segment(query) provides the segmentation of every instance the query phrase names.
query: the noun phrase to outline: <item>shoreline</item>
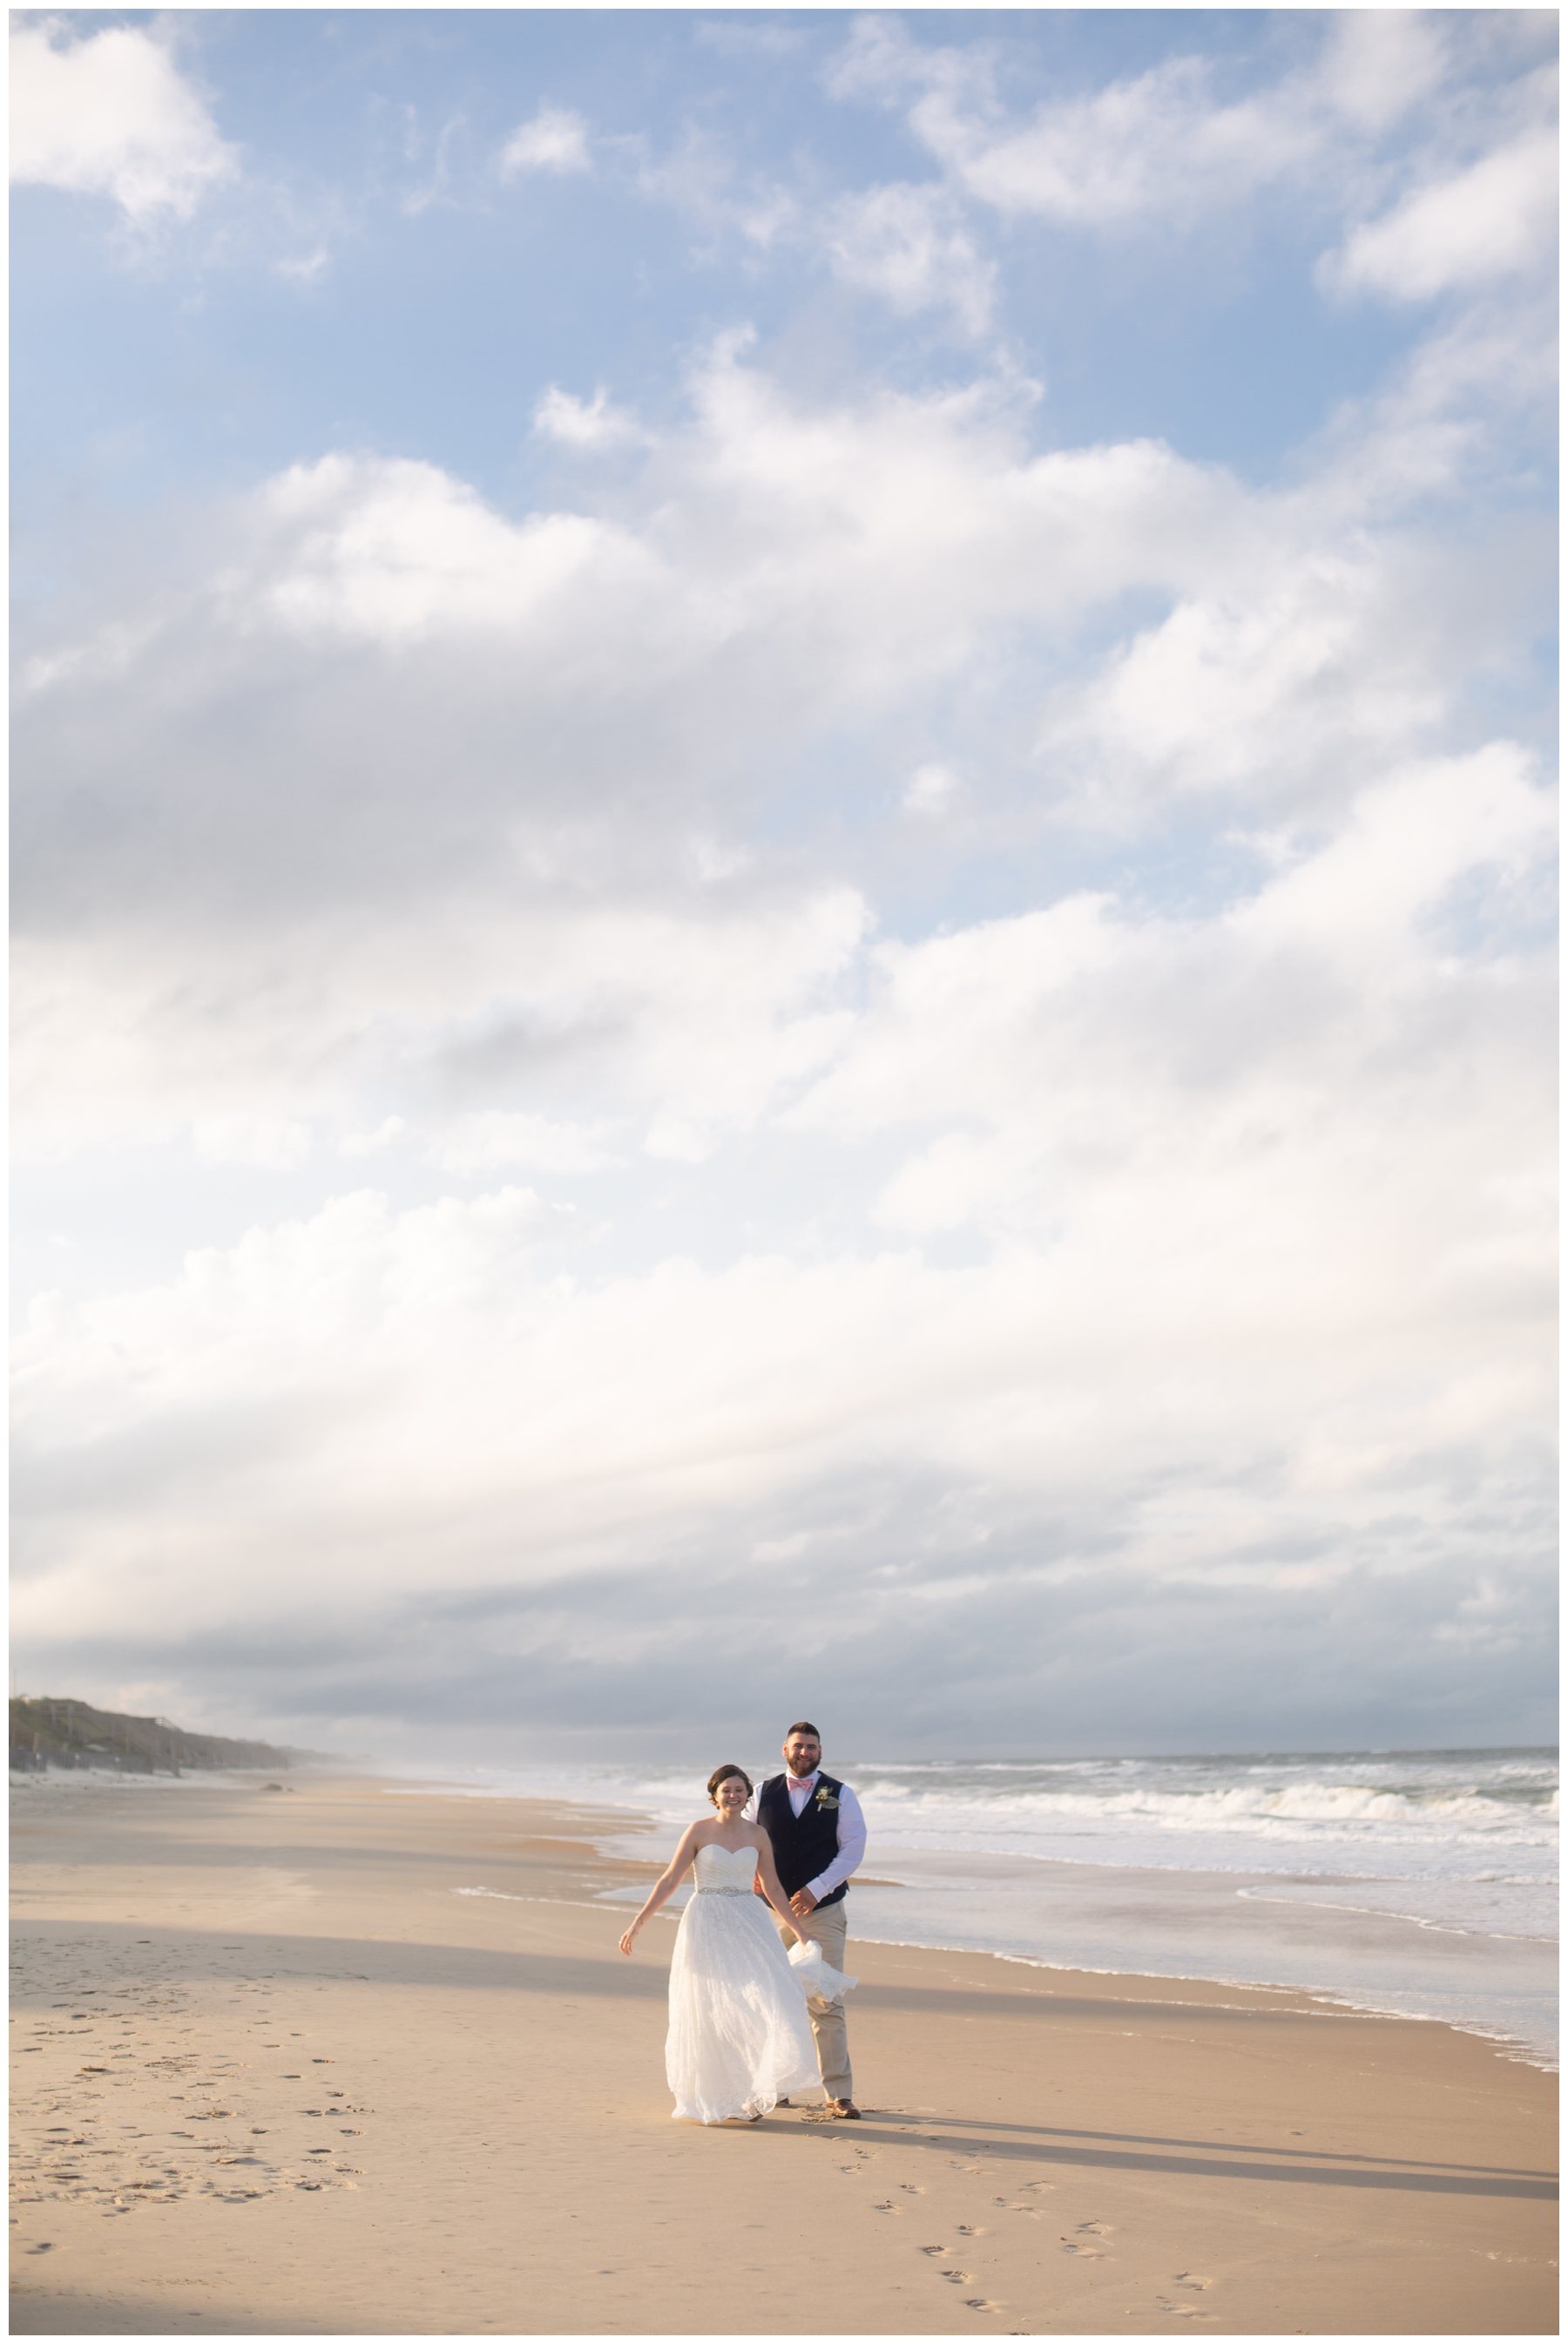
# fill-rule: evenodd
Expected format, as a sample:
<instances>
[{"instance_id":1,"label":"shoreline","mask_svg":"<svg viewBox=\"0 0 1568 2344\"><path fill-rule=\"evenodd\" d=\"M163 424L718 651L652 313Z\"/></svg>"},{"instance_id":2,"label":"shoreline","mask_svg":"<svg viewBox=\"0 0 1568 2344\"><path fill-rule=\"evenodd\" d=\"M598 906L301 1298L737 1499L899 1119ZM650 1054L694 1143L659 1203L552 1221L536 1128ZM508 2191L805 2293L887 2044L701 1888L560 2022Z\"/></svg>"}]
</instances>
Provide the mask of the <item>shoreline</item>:
<instances>
[{"instance_id":1,"label":"shoreline","mask_svg":"<svg viewBox=\"0 0 1568 2344\"><path fill-rule=\"evenodd\" d=\"M1450 2027L1336 2010L1293 1991L1049 1968L991 1955L902 1947L853 1935L851 2032L862 2122L827 2125L792 2109L737 2131L672 2125L661 2069L668 1931L628 1963L615 1953L607 1887L647 1878L651 1860L606 1856L592 1844L606 1810L432 1791L387 1797L384 1779L297 1776L285 1796L254 1780L137 1786L110 1777L76 1796L15 1799L15 2332L774 2334L797 2329L799 2237L818 2226L835 2238L834 2329L849 2334L1137 2334L1187 2321L1219 2333L1545 2333L1553 2330L1553 2079ZM713 2190L739 2212L715 2251Z\"/></svg>"},{"instance_id":2,"label":"shoreline","mask_svg":"<svg viewBox=\"0 0 1568 2344\"><path fill-rule=\"evenodd\" d=\"M1551 2048L1520 2031L1450 2013L1407 2007L1362 1993L1224 1969L1218 1962L1192 1968L1050 1957L996 1943L965 1943L956 1937L890 1933L861 1913L857 1915L856 1941L937 1955L970 1954L1051 1973L1141 1980L1151 1985L1201 1985L1296 1995L1327 2010L1449 2028L1485 2044L1513 2063L1553 2077L1561 2069L1553 2026ZM560 1798L556 1793L466 1783L436 1773L414 1776L360 1770L346 1774L324 1767L292 1770L293 1780L276 1785L283 1793L307 1783L351 1780L397 1797L538 1803L583 1819L579 1832L608 1865L623 1867L633 1878L656 1875L661 1860L633 1856L605 1843L658 1834L668 1824L649 1808L614 1802ZM266 1771L191 1770L177 1777L80 1768L11 1776L13 1793L47 1785L58 1790L97 1783L134 1792L174 1789L182 1784L216 1791L257 1785ZM1043 1874L1110 1875L1121 1881L1149 1877L1179 1884L1207 1876L1175 1864L1160 1870L1088 1857L1073 1861L1031 1855L1027 1860ZM1349 1884L1345 1875L1293 1874L1244 1875L1246 1885L1225 1880L1229 1893L1241 1899L1256 1896L1255 1880L1337 1888ZM912 1858L910 1879L859 1874L855 1885L861 1890L895 1889L917 1896L931 1884L920 1876L920 1852L905 1851ZM1348 1905L1334 1899L1330 1909L1442 1935L1470 1935L1413 1915ZM618 1901L613 1889L602 1897L584 1900L583 1909L602 1909ZM1543 1945L1546 1941L1494 1933L1501 1941ZM678 1919L685 1892L679 1890L664 1917Z\"/></svg>"},{"instance_id":3,"label":"shoreline","mask_svg":"<svg viewBox=\"0 0 1568 2344\"><path fill-rule=\"evenodd\" d=\"M1262 1973L1267 1958L1261 1955L1250 1972L1227 1965L1219 1952L1194 1966L1086 1958L1078 1950L1060 1955L1033 1953L1004 1940L1004 1932L918 1935L904 1927L889 1930L881 1914L857 1913L857 1941L930 1952L982 1954L1048 1971L1066 1968L1081 1975L1219 1985L1297 1994L1332 2009L1449 2027L1490 2045L1520 2064L1551 2076L1559 2072L1555 1999L1547 2012L1532 2011L1533 2028L1454 2009L1412 2007L1420 1995L1386 1987L1382 1995L1364 1979L1354 1988ZM1353 1875L1294 1872L1220 1874L1177 1864L1161 1867L1087 1857L1070 1860L1030 1854L1026 1860L1038 1877L1082 1893L1081 1874L1092 1893L1156 1883L1161 1892L1180 1896L1201 1884L1217 1897L1273 1904L1259 1885L1339 1890L1351 1885ZM1444 1927L1417 1915L1354 1904L1334 1894L1290 1908L1297 1925L1307 1925L1327 1914L1365 1923L1392 1940L1408 1928L1418 1954L1423 1934L1530 1948L1541 1970L1555 1985L1557 1949L1554 1941L1499 1932L1484 1935ZM906 1862L910 1877L883 1878L862 1873L854 1884L859 1891L893 1889L912 1899L928 1895L954 1860L951 1852L901 1850L890 1860L895 1868ZM387 1778L387 1789L396 1794L457 1796L480 1801L514 1796L557 1798L554 1792L468 1784L435 1775ZM605 1842L671 1827L648 1807L608 1803L596 1810L618 1819L598 1836ZM966 1882L978 1868L971 1861L958 1876ZM1436 1987L1426 1999L1442 1999Z\"/></svg>"}]
</instances>

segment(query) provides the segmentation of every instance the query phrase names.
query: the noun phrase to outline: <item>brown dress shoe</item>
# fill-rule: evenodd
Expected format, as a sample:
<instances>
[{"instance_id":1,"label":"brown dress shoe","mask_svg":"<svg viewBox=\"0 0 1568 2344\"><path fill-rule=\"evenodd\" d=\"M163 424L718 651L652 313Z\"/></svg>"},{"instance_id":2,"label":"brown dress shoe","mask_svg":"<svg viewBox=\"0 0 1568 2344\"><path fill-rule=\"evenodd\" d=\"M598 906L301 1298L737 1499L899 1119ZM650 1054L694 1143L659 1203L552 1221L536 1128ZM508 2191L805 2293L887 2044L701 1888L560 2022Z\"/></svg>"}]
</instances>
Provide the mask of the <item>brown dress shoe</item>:
<instances>
[{"instance_id":1,"label":"brown dress shoe","mask_svg":"<svg viewBox=\"0 0 1568 2344\"><path fill-rule=\"evenodd\" d=\"M834 2117L843 2119L860 2119L861 2112L850 2100L839 2098L829 2102L830 2112Z\"/></svg>"}]
</instances>

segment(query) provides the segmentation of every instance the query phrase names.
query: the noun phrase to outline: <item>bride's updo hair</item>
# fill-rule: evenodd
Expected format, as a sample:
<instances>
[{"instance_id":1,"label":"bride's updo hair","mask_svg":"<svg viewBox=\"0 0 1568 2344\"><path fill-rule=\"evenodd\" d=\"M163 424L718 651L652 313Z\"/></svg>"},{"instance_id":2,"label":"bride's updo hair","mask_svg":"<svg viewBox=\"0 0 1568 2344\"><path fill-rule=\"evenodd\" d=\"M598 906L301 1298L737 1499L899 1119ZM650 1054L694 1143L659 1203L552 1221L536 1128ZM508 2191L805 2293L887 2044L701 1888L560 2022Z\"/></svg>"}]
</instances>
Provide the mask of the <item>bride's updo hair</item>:
<instances>
[{"instance_id":1,"label":"bride's updo hair","mask_svg":"<svg viewBox=\"0 0 1568 2344\"><path fill-rule=\"evenodd\" d=\"M745 1783L749 1797L751 1793L754 1786L743 1768L735 1764L723 1764L717 1768L709 1779L707 1789L710 1803L715 1803L718 1789L724 1781L732 1777L737 1778Z\"/></svg>"}]
</instances>

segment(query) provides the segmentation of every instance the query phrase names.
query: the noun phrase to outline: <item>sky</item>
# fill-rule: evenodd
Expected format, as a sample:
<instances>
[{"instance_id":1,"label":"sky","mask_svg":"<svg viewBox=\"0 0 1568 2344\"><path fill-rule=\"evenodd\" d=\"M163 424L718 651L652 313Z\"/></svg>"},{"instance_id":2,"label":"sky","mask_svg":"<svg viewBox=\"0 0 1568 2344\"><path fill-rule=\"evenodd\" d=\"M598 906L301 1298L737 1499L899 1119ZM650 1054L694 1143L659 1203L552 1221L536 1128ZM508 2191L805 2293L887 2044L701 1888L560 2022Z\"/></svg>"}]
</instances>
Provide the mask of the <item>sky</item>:
<instances>
[{"instance_id":1,"label":"sky","mask_svg":"<svg viewBox=\"0 0 1568 2344\"><path fill-rule=\"evenodd\" d=\"M1545 12L26 12L14 17L15 1685L359 1755L474 1763L754 1750L804 1713L844 1758L1448 1746L1552 1738L1554 17Z\"/></svg>"}]
</instances>

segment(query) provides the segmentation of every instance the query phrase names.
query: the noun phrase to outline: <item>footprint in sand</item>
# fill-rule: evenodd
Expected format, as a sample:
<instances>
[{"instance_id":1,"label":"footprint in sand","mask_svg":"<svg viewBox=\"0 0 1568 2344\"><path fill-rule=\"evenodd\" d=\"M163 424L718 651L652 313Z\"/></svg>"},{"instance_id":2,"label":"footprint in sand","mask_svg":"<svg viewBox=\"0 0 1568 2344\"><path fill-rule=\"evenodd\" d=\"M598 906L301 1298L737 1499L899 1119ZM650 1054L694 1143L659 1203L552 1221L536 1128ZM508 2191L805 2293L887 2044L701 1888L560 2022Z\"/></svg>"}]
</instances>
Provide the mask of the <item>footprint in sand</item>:
<instances>
[{"instance_id":1,"label":"footprint in sand","mask_svg":"<svg viewBox=\"0 0 1568 2344\"><path fill-rule=\"evenodd\" d=\"M908 2194L925 2194L921 2186L907 2183L901 2183L898 2185L899 2188Z\"/></svg>"},{"instance_id":2,"label":"footprint in sand","mask_svg":"<svg viewBox=\"0 0 1568 2344\"><path fill-rule=\"evenodd\" d=\"M1186 2291L1197 2293L1206 2290L1214 2284L1211 2278L1186 2272L1174 2274L1172 2283Z\"/></svg>"},{"instance_id":3,"label":"footprint in sand","mask_svg":"<svg viewBox=\"0 0 1568 2344\"><path fill-rule=\"evenodd\" d=\"M966 2299L966 2308L981 2314L999 2315L1003 2311L1004 2308L1001 2304L984 2299ZM1022 2333L1026 2331L1011 2331L1017 2333Z\"/></svg>"},{"instance_id":4,"label":"footprint in sand","mask_svg":"<svg viewBox=\"0 0 1568 2344\"><path fill-rule=\"evenodd\" d=\"M928 2257L938 2257L945 2255L949 2250L944 2245L925 2245L920 2250Z\"/></svg>"}]
</instances>

